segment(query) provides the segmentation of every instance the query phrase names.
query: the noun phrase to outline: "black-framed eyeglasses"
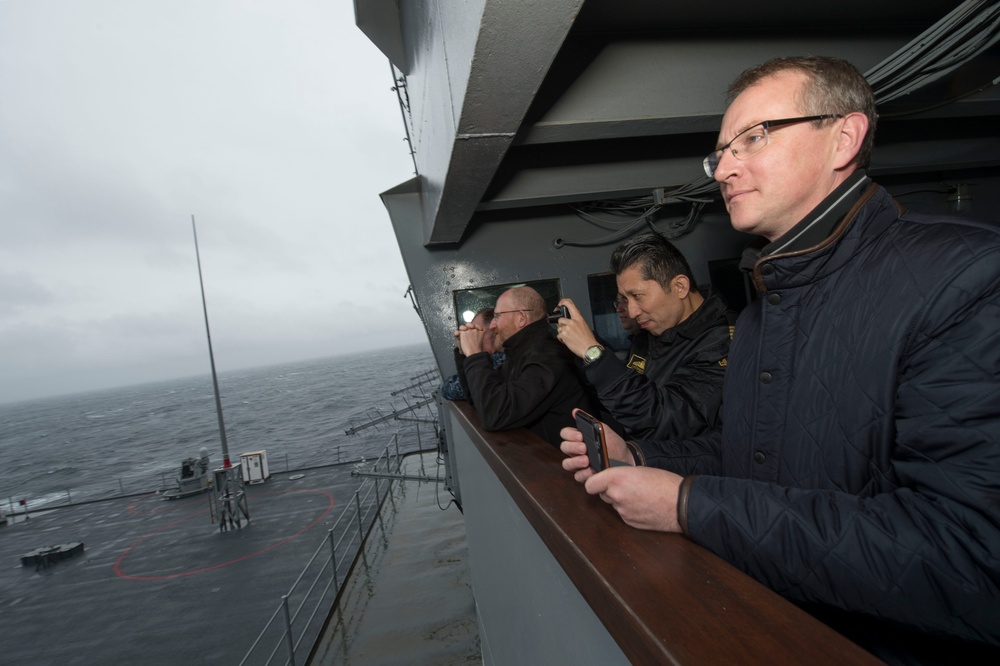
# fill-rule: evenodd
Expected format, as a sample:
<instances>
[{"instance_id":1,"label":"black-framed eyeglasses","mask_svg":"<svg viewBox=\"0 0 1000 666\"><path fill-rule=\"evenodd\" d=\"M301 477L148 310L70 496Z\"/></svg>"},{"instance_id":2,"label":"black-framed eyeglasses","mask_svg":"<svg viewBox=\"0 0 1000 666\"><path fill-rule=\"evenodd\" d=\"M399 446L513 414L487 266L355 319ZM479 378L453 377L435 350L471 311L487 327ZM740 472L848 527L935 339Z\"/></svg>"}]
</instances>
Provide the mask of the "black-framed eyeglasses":
<instances>
[{"instance_id":1,"label":"black-framed eyeglasses","mask_svg":"<svg viewBox=\"0 0 1000 666\"><path fill-rule=\"evenodd\" d=\"M764 121L756 124L742 131L727 144L709 154L703 161L704 172L712 178L727 148L737 160L744 160L764 149L769 143L769 129L803 122L842 118L843 114L824 114L817 115Z\"/></svg>"},{"instance_id":2,"label":"black-framed eyeglasses","mask_svg":"<svg viewBox=\"0 0 1000 666\"><path fill-rule=\"evenodd\" d=\"M531 312L535 310L529 309L514 309L516 310L502 311L494 311L494 320L499 318L501 315L514 312Z\"/></svg>"}]
</instances>

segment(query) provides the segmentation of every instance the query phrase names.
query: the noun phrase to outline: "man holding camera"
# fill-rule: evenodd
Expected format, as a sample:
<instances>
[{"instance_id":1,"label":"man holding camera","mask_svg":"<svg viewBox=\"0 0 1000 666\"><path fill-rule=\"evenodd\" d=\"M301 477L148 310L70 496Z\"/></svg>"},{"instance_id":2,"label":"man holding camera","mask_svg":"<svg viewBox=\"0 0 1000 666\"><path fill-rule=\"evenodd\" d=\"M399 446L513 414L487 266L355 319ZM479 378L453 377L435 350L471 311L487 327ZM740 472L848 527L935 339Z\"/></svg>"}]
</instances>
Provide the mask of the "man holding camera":
<instances>
[{"instance_id":1,"label":"man holding camera","mask_svg":"<svg viewBox=\"0 0 1000 666\"><path fill-rule=\"evenodd\" d=\"M677 248L660 234L650 233L626 240L613 251L611 265L625 309L641 329L633 337L628 359L624 363L599 343L572 301L568 299L559 302L570 310L570 317L559 321L558 339L583 361L588 382L595 388L602 406L631 437L673 438L700 435L715 425L722 397L722 387L730 339L726 305L715 295L702 296L696 288L688 262Z\"/></svg>"},{"instance_id":2,"label":"man holding camera","mask_svg":"<svg viewBox=\"0 0 1000 666\"><path fill-rule=\"evenodd\" d=\"M464 374L470 397L480 417L484 429L490 431L526 427L553 445L560 446L560 429L573 424L572 409L576 407L593 410L594 403L579 376L574 358L553 336L546 315L544 300L536 290L525 286L507 290L498 298L489 328L494 332L496 348L505 352L507 360L494 370L490 356L483 348L484 329L474 326L461 326L457 333L461 354L465 357L459 365L459 373Z\"/></svg>"}]
</instances>

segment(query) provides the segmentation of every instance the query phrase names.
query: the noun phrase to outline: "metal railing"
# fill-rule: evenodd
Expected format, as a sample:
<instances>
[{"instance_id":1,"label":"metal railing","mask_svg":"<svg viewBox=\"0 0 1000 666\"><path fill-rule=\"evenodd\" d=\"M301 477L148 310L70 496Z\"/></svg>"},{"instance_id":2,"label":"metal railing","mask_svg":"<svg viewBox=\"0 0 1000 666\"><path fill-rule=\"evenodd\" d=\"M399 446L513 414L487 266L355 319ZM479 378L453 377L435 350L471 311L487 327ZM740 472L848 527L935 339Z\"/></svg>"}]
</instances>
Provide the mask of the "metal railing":
<instances>
[{"instance_id":1,"label":"metal railing","mask_svg":"<svg viewBox=\"0 0 1000 666\"><path fill-rule=\"evenodd\" d=\"M296 666L298 658L308 654L321 631L327 615L338 603L343 587L361 556L366 539L377 523L382 505L391 495L393 479L384 477L400 474L403 457L422 451L400 454L397 432L382 454L367 470L374 473L363 481L348 504L318 546L249 649L239 666L258 663L270 666L283 651L287 653L282 663ZM258 660L269 647L266 659Z\"/></svg>"}]
</instances>

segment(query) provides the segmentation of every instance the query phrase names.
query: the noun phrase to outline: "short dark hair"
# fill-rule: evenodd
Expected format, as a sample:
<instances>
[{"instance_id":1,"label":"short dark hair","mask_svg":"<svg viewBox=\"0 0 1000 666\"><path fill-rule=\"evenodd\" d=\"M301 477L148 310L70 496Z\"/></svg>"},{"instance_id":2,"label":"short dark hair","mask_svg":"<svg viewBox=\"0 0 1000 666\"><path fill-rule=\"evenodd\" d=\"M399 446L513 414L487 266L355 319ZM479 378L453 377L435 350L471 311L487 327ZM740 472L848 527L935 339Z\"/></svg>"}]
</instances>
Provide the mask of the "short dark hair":
<instances>
[{"instance_id":1,"label":"short dark hair","mask_svg":"<svg viewBox=\"0 0 1000 666\"><path fill-rule=\"evenodd\" d=\"M687 261L681 252L665 237L657 233L650 233L631 238L618 245L612 253L610 265L612 271L617 275L632 267L638 267L643 280L656 280L666 292L670 290L669 282L679 275L685 275L693 285L695 284L693 274Z\"/></svg>"},{"instance_id":2,"label":"short dark hair","mask_svg":"<svg viewBox=\"0 0 1000 666\"><path fill-rule=\"evenodd\" d=\"M877 117L874 93L861 72L851 63L841 59L823 56L802 56L798 57L774 58L742 72L728 89L727 100L730 104L739 94L767 77L789 70L801 71L807 79L797 103L804 115L864 113L869 120L869 127L855 160L859 168L868 168L871 161ZM817 127L833 121L828 120L816 121Z\"/></svg>"}]
</instances>

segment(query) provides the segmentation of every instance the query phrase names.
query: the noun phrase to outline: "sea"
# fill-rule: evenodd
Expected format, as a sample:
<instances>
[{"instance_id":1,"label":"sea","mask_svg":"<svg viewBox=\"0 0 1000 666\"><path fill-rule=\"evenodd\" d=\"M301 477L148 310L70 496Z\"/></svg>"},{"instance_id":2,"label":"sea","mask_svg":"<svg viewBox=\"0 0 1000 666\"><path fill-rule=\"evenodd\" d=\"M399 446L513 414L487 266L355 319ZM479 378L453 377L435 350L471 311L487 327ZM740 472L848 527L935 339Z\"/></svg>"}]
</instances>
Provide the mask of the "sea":
<instances>
[{"instance_id":1,"label":"sea","mask_svg":"<svg viewBox=\"0 0 1000 666\"><path fill-rule=\"evenodd\" d=\"M211 374L201 376L0 405L0 512L9 514L121 495L146 493L172 486L184 459L199 457L202 447L208 450L212 469L222 464L222 443ZM423 344L219 373L218 382L230 461L239 463L241 454L264 451L272 472L300 469L353 460L373 460L390 445L399 424L383 418L424 401L441 382L430 348ZM425 446L434 424L420 424L421 417L429 420L430 410L426 406L405 415L424 428ZM407 427L398 444L401 451L415 450L420 433ZM354 427L358 434L345 434Z\"/></svg>"}]
</instances>

